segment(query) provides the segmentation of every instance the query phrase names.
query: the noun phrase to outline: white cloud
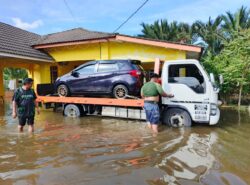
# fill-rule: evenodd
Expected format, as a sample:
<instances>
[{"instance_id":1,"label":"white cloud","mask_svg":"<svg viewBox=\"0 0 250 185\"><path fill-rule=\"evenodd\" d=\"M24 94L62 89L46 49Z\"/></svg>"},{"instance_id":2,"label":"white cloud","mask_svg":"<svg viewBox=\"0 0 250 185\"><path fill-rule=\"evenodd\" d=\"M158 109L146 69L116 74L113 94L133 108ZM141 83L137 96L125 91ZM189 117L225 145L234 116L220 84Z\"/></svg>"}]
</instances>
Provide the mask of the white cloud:
<instances>
[{"instance_id":1,"label":"white cloud","mask_svg":"<svg viewBox=\"0 0 250 185\"><path fill-rule=\"evenodd\" d=\"M20 18L12 18L13 23L14 21L14 26L15 26L22 29L27 30L34 29L39 27L43 25L43 21L41 20L36 20L30 23L22 21Z\"/></svg>"}]
</instances>

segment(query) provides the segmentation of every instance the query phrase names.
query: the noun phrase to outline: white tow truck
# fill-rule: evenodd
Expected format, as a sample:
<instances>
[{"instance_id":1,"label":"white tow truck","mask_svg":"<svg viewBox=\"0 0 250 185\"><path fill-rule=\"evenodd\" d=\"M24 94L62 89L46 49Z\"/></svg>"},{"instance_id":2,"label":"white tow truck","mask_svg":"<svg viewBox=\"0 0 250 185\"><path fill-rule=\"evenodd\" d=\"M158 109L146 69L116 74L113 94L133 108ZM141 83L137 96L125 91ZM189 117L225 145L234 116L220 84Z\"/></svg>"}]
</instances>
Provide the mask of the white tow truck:
<instances>
[{"instance_id":1,"label":"white tow truck","mask_svg":"<svg viewBox=\"0 0 250 185\"><path fill-rule=\"evenodd\" d=\"M174 60L164 62L161 75L163 89L168 93L174 94L174 98L162 98L161 110L162 112L162 123L175 127L187 126L191 126L193 122L204 124L214 125L219 122L220 115L220 111L218 107L220 103L218 99L219 88L216 86L213 74L208 75L198 60ZM38 101L45 103L63 104L63 115L74 117L77 117L85 115L97 115L145 120L145 114L143 107L144 102L143 99L125 99L103 98L75 97L38 96ZM155 65L155 71L159 70L160 66ZM220 80L221 84L223 80L221 76Z\"/></svg>"},{"instance_id":2,"label":"white tow truck","mask_svg":"<svg viewBox=\"0 0 250 185\"><path fill-rule=\"evenodd\" d=\"M182 126L180 125L191 126L191 122L202 123L207 123L210 125L214 125L219 122L220 115L220 111L218 107L220 103L218 99L219 88L215 84L214 77L212 73L209 77L208 75L199 61L195 60L176 60L174 61L168 61L164 63L162 73L162 85L164 90L168 93L174 94L174 98L162 98L162 104L164 108L162 115L163 123L173 126ZM223 82L222 76L220 77L221 83Z\"/></svg>"}]
</instances>

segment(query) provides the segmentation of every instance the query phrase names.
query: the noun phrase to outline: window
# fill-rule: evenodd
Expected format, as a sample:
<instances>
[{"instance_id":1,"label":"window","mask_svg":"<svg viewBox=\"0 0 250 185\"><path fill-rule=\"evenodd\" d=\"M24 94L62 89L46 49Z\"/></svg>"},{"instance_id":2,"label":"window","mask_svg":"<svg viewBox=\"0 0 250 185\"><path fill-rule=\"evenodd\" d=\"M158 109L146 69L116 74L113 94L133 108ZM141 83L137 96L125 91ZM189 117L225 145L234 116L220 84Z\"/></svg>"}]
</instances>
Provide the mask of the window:
<instances>
[{"instance_id":1,"label":"window","mask_svg":"<svg viewBox=\"0 0 250 185\"><path fill-rule=\"evenodd\" d=\"M84 74L82 75L87 74L93 74L95 71L95 65L87 65L89 66L85 66L81 68L76 70L79 74Z\"/></svg>"},{"instance_id":2,"label":"window","mask_svg":"<svg viewBox=\"0 0 250 185\"><path fill-rule=\"evenodd\" d=\"M100 65L99 63L98 72L108 72L117 71L118 69L118 67L116 63L101 63Z\"/></svg>"},{"instance_id":3,"label":"window","mask_svg":"<svg viewBox=\"0 0 250 185\"><path fill-rule=\"evenodd\" d=\"M174 83L185 84L197 93L204 93L205 91L205 84L204 79L202 75L196 65L192 64L188 64L182 65L183 64L179 64L177 65L171 65L169 66L168 77L168 82L170 83Z\"/></svg>"},{"instance_id":4,"label":"window","mask_svg":"<svg viewBox=\"0 0 250 185\"><path fill-rule=\"evenodd\" d=\"M119 61L118 64L119 69L122 70L131 70L131 67L129 63L125 61Z\"/></svg>"}]
</instances>

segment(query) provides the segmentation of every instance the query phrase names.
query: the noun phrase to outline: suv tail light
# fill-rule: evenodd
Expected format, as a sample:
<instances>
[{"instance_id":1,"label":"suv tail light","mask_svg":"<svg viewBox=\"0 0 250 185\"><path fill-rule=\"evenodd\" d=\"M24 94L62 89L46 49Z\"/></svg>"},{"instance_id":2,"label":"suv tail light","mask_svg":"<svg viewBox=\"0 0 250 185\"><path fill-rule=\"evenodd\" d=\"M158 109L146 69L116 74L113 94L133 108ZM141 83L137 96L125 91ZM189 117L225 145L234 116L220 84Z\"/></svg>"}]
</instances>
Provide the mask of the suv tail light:
<instances>
[{"instance_id":1,"label":"suv tail light","mask_svg":"<svg viewBox=\"0 0 250 185\"><path fill-rule=\"evenodd\" d=\"M137 70L131 70L129 73L131 76L136 77L138 78L141 74L141 72Z\"/></svg>"}]
</instances>

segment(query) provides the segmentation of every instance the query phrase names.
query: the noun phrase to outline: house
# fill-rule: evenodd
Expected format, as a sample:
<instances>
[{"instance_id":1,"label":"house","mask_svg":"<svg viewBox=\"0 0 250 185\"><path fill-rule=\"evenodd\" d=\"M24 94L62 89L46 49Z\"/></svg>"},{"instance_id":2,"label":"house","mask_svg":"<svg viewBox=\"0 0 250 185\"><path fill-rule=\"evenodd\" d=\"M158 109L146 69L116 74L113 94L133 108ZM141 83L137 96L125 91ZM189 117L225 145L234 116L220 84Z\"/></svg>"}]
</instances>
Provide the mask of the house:
<instances>
[{"instance_id":1,"label":"house","mask_svg":"<svg viewBox=\"0 0 250 185\"><path fill-rule=\"evenodd\" d=\"M12 26L4 23L0 23L0 96L4 96L3 75L3 69L7 67L19 68L23 68L27 70L29 75L33 78L39 83L44 81L48 81L49 72L50 68L48 67L53 64L54 59L46 53L40 50L34 49L31 45L42 37L41 36L21 29Z\"/></svg>"},{"instance_id":2,"label":"house","mask_svg":"<svg viewBox=\"0 0 250 185\"><path fill-rule=\"evenodd\" d=\"M35 79L35 85L41 83L53 83L57 77L66 73L83 63L92 60L125 59L136 59L142 61L142 66L147 70L153 69L153 66L155 58L159 58L164 61L178 59L194 58L199 59L202 49L201 47L192 45L142 38L114 33L109 33L90 31L82 28L78 28L42 36L20 29L4 23L0 23L0 96L4 95L2 75L4 67L14 67L27 69L29 76Z\"/></svg>"}]
</instances>

